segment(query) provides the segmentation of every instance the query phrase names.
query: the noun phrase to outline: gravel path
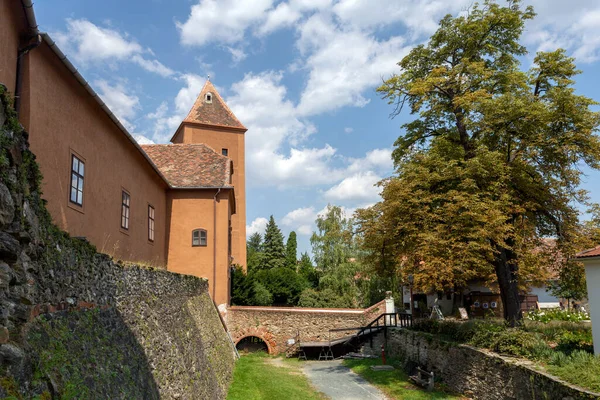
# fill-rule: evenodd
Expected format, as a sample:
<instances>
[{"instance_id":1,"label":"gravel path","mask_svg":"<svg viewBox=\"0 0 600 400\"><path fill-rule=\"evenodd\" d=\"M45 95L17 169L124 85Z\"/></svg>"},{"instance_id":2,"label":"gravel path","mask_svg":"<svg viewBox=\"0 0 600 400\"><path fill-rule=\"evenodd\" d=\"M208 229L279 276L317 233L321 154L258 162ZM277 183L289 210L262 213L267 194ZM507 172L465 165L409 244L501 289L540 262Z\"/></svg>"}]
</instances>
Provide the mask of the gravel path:
<instances>
[{"instance_id":1,"label":"gravel path","mask_svg":"<svg viewBox=\"0 0 600 400\"><path fill-rule=\"evenodd\" d=\"M373 386L361 377L353 372L348 368L344 367L339 359L334 361L308 361L304 363L303 370L315 388L328 396L333 400L387 400L386 396L378 389Z\"/></svg>"}]
</instances>

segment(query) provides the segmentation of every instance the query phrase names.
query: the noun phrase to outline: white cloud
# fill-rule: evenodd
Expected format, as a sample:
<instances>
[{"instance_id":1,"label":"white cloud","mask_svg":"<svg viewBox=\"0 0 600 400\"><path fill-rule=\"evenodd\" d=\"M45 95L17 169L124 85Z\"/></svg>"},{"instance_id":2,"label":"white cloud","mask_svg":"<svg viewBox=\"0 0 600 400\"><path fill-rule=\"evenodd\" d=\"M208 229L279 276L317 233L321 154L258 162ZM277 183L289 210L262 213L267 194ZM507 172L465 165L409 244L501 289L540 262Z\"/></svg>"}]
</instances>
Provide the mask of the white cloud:
<instances>
[{"instance_id":1,"label":"white cloud","mask_svg":"<svg viewBox=\"0 0 600 400\"><path fill-rule=\"evenodd\" d=\"M175 72L161 63L157 60L144 58L143 54L147 53L152 55L151 50L144 50L140 44L117 31L109 28L100 27L85 19L67 19L67 31L54 33L55 40L67 55L72 56L75 61L85 66L91 63L105 62L112 63L116 61L131 61L148 71L165 77L172 76Z\"/></svg>"},{"instance_id":2,"label":"white cloud","mask_svg":"<svg viewBox=\"0 0 600 400\"><path fill-rule=\"evenodd\" d=\"M283 217L281 221L282 225L287 226L295 230L302 235L308 235L312 234L314 222L317 216L317 212L315 211L314 207L307 207L305 208L299 208L292 211L287 214Z\"/></svg>"},{"instance_id":3,"label":"white cloud","mask_svg":"<svg viewBox=\"0 0 600 400\"><path fill-rule=\"evenodd\" d=\"M531 0L527 3L533 5L535 10L538 14L533 20L527 23L524 39L527 44L532 45L539 51L552 51L560 47L567 49L579 62L593 62L600 59L600 37L597 32L600 24L600 0L575 0L567 2L560 0Z\"/></svg>"},{"instance_id":4,"label":"white cloud","mask_svg":"<svg viewBox=\"0 0 600 400\"><path fill-rule=\"evenodd\" d=\"M156 143L152 140L142 135L138 134L139 135L134 135L134 139L141 145L151 144L155 144Z\"/></svg>"},{"instance_id":5,"label":"white cloud","mask_svg":"<svg viewBox=\"0 0 600 400\"><path fill-rule=\"evenodd\" d=\"M139 98L134 95L127 94L123 85L117 84L113 86L104 80L95 81L95 85L99 88L99 95L109 108L118 118L125 127L131 132L135 127L130 120L136 117L137 112L140 108Z\"/></svg>"},{"instance_id":6,"label":"white cloud","mask_svg":"<svg viewBox=\"0 0 600 400\"><path fill-rule=\"evenodd\" d=\"M240 48L228 47L227 48L230 53L232 57L233 64L237 64L247 58L247 54Z\"/></svg>"},{"instance_id":7,"label":"white cloud","mask_svg":"<svg viewBox=\"0 0 600 400\"><path fill-rule=\"evenodd\" d=\"M175 74L175 71L167 67L161 63L157 60L148 60L139 55L134 55L131 60L147 71L155 73L164 77L169 77Z\"/></svg>"},{"instance_id":8,"label":"white cloud","mask_svg":"<svg viewBox=\"0 0 600 400\"><path fill-rule=\"evenodd\" d=\"M366 172L360 172L346 178L339 183L328 190L324 194L324 198L327 200L337 204L344 203L356 203L375 202L379 200L380 189L374 185L382 179L370 170Z\"/></svg>"},{"instance_id":9,"label":"white cloud","mask_svg":"<svg viewBox=\"0 0 600 400\"><path fill-rule=\"evenodd\" d=\"M262 217L258 217L251 222L251 224L246 226L246 233L247 237L251 236L252 234L257 233L264 234L268 221L266 218Z\"/></svg>"},{"instance_id":10,"label":"white cloud","mask_svg":"<svg viewBox=\"0 0 600 400\"><path fill-rule=\"evenodd\" d=\"M374 169L384 172L389 172L393 169L392 153L392 149L375 149L367 152L364 158L350 158L351 163L348 168L348 171L354 173Z\"/></svg>"},{"instance_id":11,"label":"white cloud","mask_svg":"<svg viewBox=\"0 0 600 400\"><path fill-rule=\"evenodd\" d=\"M232 95L226 100L235 114L248 128L246 135L246 156L248 179L252 185L272 185L279 186L294 185L298 186L331 183L341 179L341 171L330 167L330 163L336 154L336 149L328 145L318 148L308 148L300 146L304 139L315 132L314 125L298 117L295 105L288 99L285 86L281 84L282 73L271 71L258 74L247 74L244 79L232 85ZM293 146L286 152L282 151L286 144Z\"/></svg>"},{"instance_id":12,"label":"white cloud","mask_svg":"<svg viewBox=\"0 0 600 400\"><path fill-rule=\"evenodd\" d=\"M291 26L302 17L302 13L288 3L282 2L275 8L269 12L264 23L261 24L258 30L259 35L267 35L283 27Z\"/></svg>"},{"instance_id":13,"label":"white cloud","mask_svg":"<svg viewBox=\"0 0 600 400\"><path fill-rule=\"evenodd\" d=\"M159 143L163 143L169 140L185 117L189 112L206 81L206 78L193 74L183 74L178 79L184 83L184 86L180 89L175 98L171 107L169 107L168 103L163 101L159 106L155 112L147 114L146 118L154 121L153 131L151 135L153 140Z\"/></svg>"},{"instance_id":14,"label":"white cloud","mask_svg":"<svg viewBox=\"0 0 600 400\"><path fill-rule=\"evenodd\" d=\"M397 63L410 49L403 38L398 36L385 40L379 40L371 33L356 29L348 30L344 27L336 25L335 20L328 14L314 14L300 29L300 37L296 45L305 59L304 68L309 70L309 78L303 90L298 108L300 115L314 115L346 106L362 107L370 101L362 95L366 89L373 91L380 82L382 77L397 71Z\"/></svg>"},{"instance_id":15,"label":"white cloud","mask_svg":"<svg viewBox=\"0 0 600 400\"><path fill-rule=\"evenodd\" d=\"M210 42L232 44L242 41L246 29L252 26L263 18L267 10L271 8L274 0L200 0L198 4L192 6L188 19L182 23L177 21L176 25L180 32L180 40L185 45L202 46Z\"/></svg>"},{"instance_id":16,"label":"white cloud","mask_svg":"<svg viewBox=\"0 0 600 400\"><path fill-rule=\"evenodd\" d=\"M345 133L349 133L348 134L353 132L354 130L353 128L349 127L345 127L344 130Z\"/></svg>"}]
</instances>

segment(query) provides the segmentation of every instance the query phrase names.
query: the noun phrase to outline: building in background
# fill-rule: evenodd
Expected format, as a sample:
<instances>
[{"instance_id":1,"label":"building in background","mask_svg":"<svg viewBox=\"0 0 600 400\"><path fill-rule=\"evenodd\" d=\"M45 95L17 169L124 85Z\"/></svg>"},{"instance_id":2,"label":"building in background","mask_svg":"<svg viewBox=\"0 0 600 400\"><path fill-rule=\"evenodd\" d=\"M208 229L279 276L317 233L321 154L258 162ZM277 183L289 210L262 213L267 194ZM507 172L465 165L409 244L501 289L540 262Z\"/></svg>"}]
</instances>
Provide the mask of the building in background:
<instances>
[{"instance_id":1,"label":"building in background","mask_svg":"<svg viewBox=\"0 0 600 400\"><path fill-rule=\"evenodd\" d=\"M166 267L173 271L203 277L209 281L211 295L217 304L229 304L229 268L232 263L246 266L245 215L244 127L231 112L212 84L207 82L190 112L173 136L172 144L140 146L99 97L48 35L38 30L31 0L0 0L0 81L15 97L15 107L21 123L28 132L31 146L43 175L43 197L55 223L73 236L84 237L100 251L122 260Z\"/></svg>"}]
</instances>

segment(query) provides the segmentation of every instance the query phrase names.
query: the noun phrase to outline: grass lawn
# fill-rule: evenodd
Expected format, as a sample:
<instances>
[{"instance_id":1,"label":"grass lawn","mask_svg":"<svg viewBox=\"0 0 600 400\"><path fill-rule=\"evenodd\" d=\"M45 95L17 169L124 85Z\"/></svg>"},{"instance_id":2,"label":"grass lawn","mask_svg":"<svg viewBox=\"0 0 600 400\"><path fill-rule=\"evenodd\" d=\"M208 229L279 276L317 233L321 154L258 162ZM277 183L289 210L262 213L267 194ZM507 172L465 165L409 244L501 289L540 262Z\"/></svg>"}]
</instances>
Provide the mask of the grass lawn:
<instances>
[{"instance_id":1,"label":"grass lawn","mask_svg":"<svg viewBox=\"0 0 600 400\"><path fill-rule=\"evenodd\" d=\"M376 365L381 365L381 361L377 359L365 359L363 360L344 360L344 365L350 368L355 372L380 389L388 396L392 399L403 400L445 399L464 399L464 397L458 396L442 391L435 391L430 393L414 385L410 382L407 374L398 366L393 362L389 363L397 368L395 370L387 371L372 371L369 366Z\"/></svg>"},{"instance_id":2,"label":"grass lawn","mask_svg":"<svg viewBox=\"0 0 600 400\"><path fill-rule=\"evenodd\" d=\"M263 353L251 353L243 356L237 361L234 373L233 382L229 390L227 400L274 400L278 399L301 400L322 400L327 398L315 390L309 383L306 377L298 367L297 363L285 362L279 366L269 363L270 357Z\"/></svg>"}]
</instances>

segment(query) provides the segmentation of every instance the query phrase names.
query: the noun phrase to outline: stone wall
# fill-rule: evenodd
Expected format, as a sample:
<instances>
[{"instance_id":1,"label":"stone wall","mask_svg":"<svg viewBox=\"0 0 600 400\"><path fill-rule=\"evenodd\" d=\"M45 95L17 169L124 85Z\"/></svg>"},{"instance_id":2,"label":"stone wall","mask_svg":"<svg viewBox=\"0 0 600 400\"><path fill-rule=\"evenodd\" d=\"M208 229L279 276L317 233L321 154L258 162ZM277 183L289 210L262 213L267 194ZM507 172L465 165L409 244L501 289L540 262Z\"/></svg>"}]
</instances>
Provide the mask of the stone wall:
<instances>
[{"instance_id":1,"label":"stone wall","mask_svg":"<svg viewBox=\"0 0 600 400\"><path fill-rule=\"evenodd\" d=\"M329 333L329 329L340 328L351 328L364 326L385 311L385 300L367 309L322 309L310 308L233 306L227 309L225 318L235 344L245 337L255 336L264 340L268 346L270 354L277 354L287 350L287 339L298 339L303 342L308 341L326 341L350 335L356 331L342 331Z\"/></svg>"},{"instance_id":2,"label":"stone wall","mask_svg":"<svg viewBox=\"0 0 600 400\"><path fill-rule=\"evenodd\" d=\"M0 87L0 397L39 398L184 399L224 399L232 377L234 350L207 290L207 282L201 279L133 265L124 265L96 252L86 241L70 237L52 224L39 192L41 178L34 156L28 149L27 135L17 123L4 88Z\"/></svg>"},{"instance_id":3,"label":"stone wall","mask_svg":"<svg viewBox=\"0 0 600 400\"><path fill-rule=\"evenodd\" d=\"M385 344L386 356L400 359L409 373L418 365L430 371L434 371L437 380L441 380L452 390L478 400L520 400L524 399L539 400L563 400L596 399L600 398L600 394L581 389L535 369L532 363L526 360L505 357L466 345L458 345L437 340L432 335L403 329L388 330L387 341L381 333L376 336L372 347L365 345L364 352L379 356L382 344Z\"/></svg>"}]
</instances>

